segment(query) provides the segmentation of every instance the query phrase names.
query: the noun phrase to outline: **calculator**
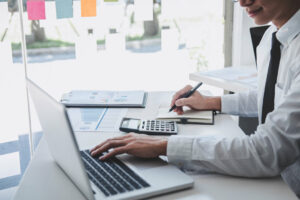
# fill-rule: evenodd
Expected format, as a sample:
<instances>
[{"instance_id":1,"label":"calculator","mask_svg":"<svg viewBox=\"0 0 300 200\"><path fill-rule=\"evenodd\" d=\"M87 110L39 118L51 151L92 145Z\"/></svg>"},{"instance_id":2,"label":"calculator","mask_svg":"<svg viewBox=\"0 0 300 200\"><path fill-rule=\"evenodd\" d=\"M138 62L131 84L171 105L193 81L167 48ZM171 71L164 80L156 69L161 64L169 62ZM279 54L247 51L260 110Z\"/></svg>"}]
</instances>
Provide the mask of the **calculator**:
<instances>
[{"instance_id":1,"label":"calculator","mask_svg":"<svg viewBox=\"0 0 300 200\"><path fill-rule=\"evenodd\" d=\"M175 121L157 120L138 119L132 118L123 118L119 130L125 132L130 132L141 133L151 135L176 135L178 131L177 127L177 123Z\"/></svg>"}]
</instances>

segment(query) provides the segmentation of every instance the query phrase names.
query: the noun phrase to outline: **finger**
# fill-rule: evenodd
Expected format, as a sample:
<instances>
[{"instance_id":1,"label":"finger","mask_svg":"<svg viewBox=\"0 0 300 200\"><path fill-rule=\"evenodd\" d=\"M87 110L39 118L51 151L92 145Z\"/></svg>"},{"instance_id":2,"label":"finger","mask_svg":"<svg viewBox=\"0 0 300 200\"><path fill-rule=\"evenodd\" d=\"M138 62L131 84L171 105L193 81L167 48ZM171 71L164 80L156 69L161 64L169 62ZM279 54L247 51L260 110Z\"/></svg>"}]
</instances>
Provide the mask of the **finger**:
<instances>
[{"instance_id":1,"label":"finger","mask_svg":"<svg viewBox=\"0 0 300 200\"><path fill-rule=\"evenodd\" d=\"M102 144L104 145L99 146L99 147L92 151L91 150L91 155L94 156L95 156L110 149L110 148L119 147L117 146L121 146L125 143L124 142L123 140L109 140L106 142Z\"/></svg>"},{"instance_id":2,"label":"finger","mask_svg":"<svg viewBox=\"0 0 300 200\"><path fill-rule=\"evenodd\" d=\"M178 99L175 103L175 105L179 107L186 106L190 105L190 98L180 98L182 99Z\"/></svg>"},{"instance_id":3,"label":"finger","mask_svg":"<svg viewBox=\"0 0 300 200\"><path fill-rule=\"evenodd\" d=\"M177 111L178 116L179 115L181 115L185 112L182 110L183 109Z\"/></svg>"},{"instance_id":4,"label":"finger","mask_svg":"<svg viewBox=\"0 0 300 200\"><path fill-rule=\"evenodd\" d=\"M102 145L102 146L95 150L90 153L92 154L90 155L95 156L107 151L112 148L123 146L127 144L127 141L125 140L113 140L111 141L110 141Z\"/></svg>"},{"instance_id":5,"label":"finger","mask_svg":"<svg viewBox=\"0 0 300 200\"><path fill-rule=\"evenodd\" d=\"M173 97L171 102L171 106L173 106L175 104L176 100L180 98L181 96L192 89L192 86L190 85L185 86L183 89L182 89L175 93Z\"/></svg>"},{"instance_id":6,"label":"finger","mask_svg":"<svg viewBox=\"0 0 300 200\"><path fill-rule=\"evenodd\" d=\"M111 141L116 140L121 140L125 139L129 137L129 134L126 134L126 135L113 138L111 138L97 145L89 151L92 152L99 148L105 144Z\"/></svg>"},{"instance_id":7,"label":"finger","mask_svg":"<svg viewBox=\"0 0 300 200\"><path fill-rule=\"evenodd\" d=\"M97 145L93 148L90 150L90 153L94 151L102 146L107 143L115 139L113 138L109 138L111 139L108 139L101 143Z\"/></svg>"},{"instance_id":8,"label":"finger","mask_svg":"<svg viewBox=\"0 0 300 200\"><path fill-rule=\"evenodd\" d=\"M98 159L103 160L104 160L112 157L116 155L126 153L127 151L127 147L119 147L117 148L116 148L113 150L109 152L103 156Z\"/></svg>"},{"instance_id":9,"label":"finger","mask_svg":"<svg viewBox=\"0 0 300 200\"><path fill-rule=\"evenodd\" d=\"M99 154L100 152L104 152L108 150L107 148L113 148L117 146L120 146L125 145L130 142L136 137L142 134L131 133L129 133L123 136L117 137L110 139L106 140L106 141L98 145L89 152L93 155ZM95 152L97 153L94 153Z\"/></svg>"},{"instance_id":10,"label":"finger","mask_svg":"<svg viewBox=\"0 0 300 200\"><path fill-rule=\"evenodd\" d=\"M90 154L91 153L102 146L107 142L109 141L107 139L106 141L101 143L97 145L93 148L90 150Z\"/></svg>"},{"instance_id":11,"label":"finger","mask_svg":"<svg viewBox=\"0 0 300 200\"><path fill-rule=\"evenodd\" d=\"M181 90L177 92L176 92L173 97L171 103L173 106L175 103L175 101L179 99L182 95L186 93L185 90Z\"/></svg>"},{"instance_id":12,"label":"finger","mask_svg":"<svg viewBox=\"0 0 300 200\"><path fill-rule=\"evenodd\" d=\"M170 106L171 107L173 107L174 106L176 101L178 98L174 96L171 101Z\"/></svg>"},{"instance_id":13,"label":"finger","mask_svg":"<svg viewBox=\"0 0 300 200\"><path fill-rule=\"evenodd\" d=\"M173 110L177 113L182 113L183 112L183 108L180 106L181 107L175 107L177 108Z\"/></svg>"}]
</instances>

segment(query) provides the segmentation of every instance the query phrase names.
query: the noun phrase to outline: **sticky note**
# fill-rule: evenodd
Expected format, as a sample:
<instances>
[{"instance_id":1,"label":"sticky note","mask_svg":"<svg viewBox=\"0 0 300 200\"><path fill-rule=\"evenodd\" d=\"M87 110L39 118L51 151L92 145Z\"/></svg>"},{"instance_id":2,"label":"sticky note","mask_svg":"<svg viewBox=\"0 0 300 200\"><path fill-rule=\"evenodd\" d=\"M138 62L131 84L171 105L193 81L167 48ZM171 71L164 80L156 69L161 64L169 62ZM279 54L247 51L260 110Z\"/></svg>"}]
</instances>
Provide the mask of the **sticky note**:
<instances>
[{"instance_id":1,"label":"sticky note","mask_svg":"<svg viewBox=\"0 0 300 200\"><path fill-rule=\"evenodd\" d=\"M31 20L41 20L46 18L45 15L45 1L43 0L29 0L28 2L27 0L27 5L28 19Z\"/></svg>"},{"instance_id":2,"label":"sticky note","mask_svg":"<svg viewBox=\"0 0 300 200\"><path fill-rule=\"evenodd\" d=\"M96 0L81 0L81 16L84 17L92 17L96 16Z\"/></svg>"},{"instance_id":3,"label":"sticky note","mask_svg":"<svg viewBox=\"0 0 300 200\"><path fill-rule=\"evenodd\" d=\"M56 0L56 15L58 19L65 18L72 18L73 16L73 0Z\"/></svg>"},{"instance_id":4,"label":"sticky note","mask_svg":"<svg viewBox=\"0 0 300 200\"><path fill-rule=\"evenodd\" d=\"M134 12L135 20L138 21L152 21L153 19L153 0L135 0L134 3L134 8L135 14Z\"/></svg>"}]
</instances>

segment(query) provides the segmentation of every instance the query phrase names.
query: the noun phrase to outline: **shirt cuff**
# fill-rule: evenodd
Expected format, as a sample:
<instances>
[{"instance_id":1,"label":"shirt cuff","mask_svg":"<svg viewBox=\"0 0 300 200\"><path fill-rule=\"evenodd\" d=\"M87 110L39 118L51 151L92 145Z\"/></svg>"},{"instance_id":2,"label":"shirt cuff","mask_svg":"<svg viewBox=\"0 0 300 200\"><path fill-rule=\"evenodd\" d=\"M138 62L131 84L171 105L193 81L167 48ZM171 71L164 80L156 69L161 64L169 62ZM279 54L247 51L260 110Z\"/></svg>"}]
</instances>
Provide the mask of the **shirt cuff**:
<instances>
[{"instance_id":1,"label":"shirt cuff","mask_svg":"<svg viewBox=\"0 0 300 200\"><path fill-rule=\"evenodd\" d=\"M192 159L193 143L194 139L193 137L179 136L171 136L170 138L169 136L167 147L167 153L168 161L171 162L177 160L190 160Z\"/></svg>"},{"instance_id":2,"label":"shirt cuff","mask_svg":"<svg viewBox=\"0 0 300 200\"><path fill-rule=\"evenodd\" d=\"M225 95L221 97L221 111L222 113L233 114L233 115L238 113L239 112L238 101L238 95L236 94L232 94L228 95Z\"/></svg>"}]
</instances>

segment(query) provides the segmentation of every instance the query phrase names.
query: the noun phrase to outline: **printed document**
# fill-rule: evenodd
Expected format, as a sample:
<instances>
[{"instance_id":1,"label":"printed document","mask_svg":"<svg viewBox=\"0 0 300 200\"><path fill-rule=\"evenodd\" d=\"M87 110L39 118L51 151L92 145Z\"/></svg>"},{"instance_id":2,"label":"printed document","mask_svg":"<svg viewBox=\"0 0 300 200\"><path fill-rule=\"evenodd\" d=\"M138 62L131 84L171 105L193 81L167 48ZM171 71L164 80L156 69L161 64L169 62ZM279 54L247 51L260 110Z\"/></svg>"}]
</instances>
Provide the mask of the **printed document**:
<instances>
[{"instance_id":1,"label":"printed document","mask_svg":"<svg viewBox=\"0 0 300 200\"><path fill-rule=\"evenodd\" d=\"M145 107L146 97L146 93L143 91L99 91L79 90L75 90L70 92L63 95L61 101L64 104L68 106L80 106L85 107L89 106L110 107Z\"/></svg>"}]
</instances>

